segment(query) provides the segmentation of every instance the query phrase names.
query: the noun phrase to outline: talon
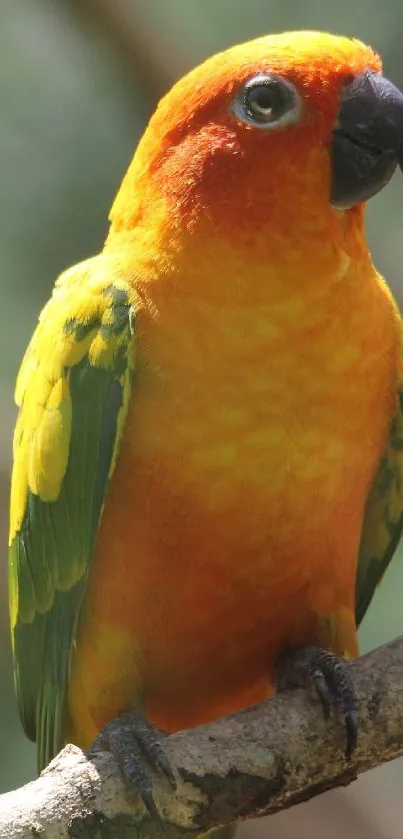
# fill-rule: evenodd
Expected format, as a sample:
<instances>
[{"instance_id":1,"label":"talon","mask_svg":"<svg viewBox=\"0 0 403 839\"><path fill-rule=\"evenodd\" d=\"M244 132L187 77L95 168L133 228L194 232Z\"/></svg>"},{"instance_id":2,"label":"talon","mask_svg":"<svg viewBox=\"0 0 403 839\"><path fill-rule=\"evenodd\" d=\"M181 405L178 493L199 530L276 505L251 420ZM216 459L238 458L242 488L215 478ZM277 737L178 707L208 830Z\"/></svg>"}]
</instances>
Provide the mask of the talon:
<instances>
[{"instance_id":1,"label":"talon","mask_svg":"<svg viewBox=\"0 0 403 839\"><path fill-rule=\"evenodd\" d=\"M325 719L327 721L330 717L331 695L325 678L322 672L318 668L312 672L312 680L317 696L321 703Z\"/></svg>"},{"instance_id":2,"label":"talon","mask_svg":"<svg viewBox=\"0 0 403 839\"><path fill-rule=\"evenodd\" d=\"M346 749L345 756L346 754L346 759L350 759L352 754L355 749L357 744L358 728L358 720L356 712L350 712L344 715L345 724L347 739Z\"/></svg>"},{"instance_id":3,"label":"talon","mask_svg":"<svg viewBox=\"0 0 403 839\"><path fill-rule=\"evenodd\" d=\"M307 646L288 651L282 656L278 664L278 689L282 690L288 687L313 687L321 703L325 719L329 719L331 700L333 700L343 716L346 735L346 759L350 758L357 744L358 724L358 705L355 691L350 674L349 663L339 658L329 651L313 646Z\"/></svg>"},{"instance_id":4,"label":"talon","mask_svg":"<svg viewBox=\"0 0 403 839\"><path fill-rule=\"evenodd\" d=\"M161 771L167 779L171 786L174 791L177 787L177 783L168 759L160 743L158 745L159 754L155 756L156 764Z\"/></svg>"},{"instance_id":5,"label":"talon","mask_svg":"<svg viewBox=\"0 0 403 839\"><path fill-rule=\"evenodd\" d=\"M152 723L147 720L137 711L120 716L106 725L102 730L94 742L91 751L109 751L115 759L122 775L127 784L134 789L141 798L151 817L158 820L162 820L153 799L153 784L152 769L161 771L169 782L172 788L176 789L176 782L169 761L159 737L159 733Z\"/></svg>"},{"instance_id":6,"label":"talon","mask_svg":"<svg viewBox=\"0 0 403 839\"><path fill-rule=\"evenodd\" d=\"M136 731L139 744L149 761L153 764L155 768L160 770L165 776L173 788L176 789L176 781L174 776L168 759L162 744L157 736L157 731L153 724L148 721L138 713L130 715L132 720L135 715L136 719ZM133 727L133 722L130 723Z\"/></svg>"}]
</instances>

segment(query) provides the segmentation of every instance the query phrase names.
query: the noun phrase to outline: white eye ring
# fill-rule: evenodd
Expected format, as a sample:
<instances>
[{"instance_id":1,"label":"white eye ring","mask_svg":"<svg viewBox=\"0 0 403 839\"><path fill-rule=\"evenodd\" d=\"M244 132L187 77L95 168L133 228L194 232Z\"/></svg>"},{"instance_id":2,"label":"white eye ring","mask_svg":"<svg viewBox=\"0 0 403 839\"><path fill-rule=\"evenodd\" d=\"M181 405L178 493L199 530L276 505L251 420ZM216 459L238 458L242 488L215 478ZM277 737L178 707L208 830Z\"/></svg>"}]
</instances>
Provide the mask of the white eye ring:
<instances>
[{"instance_id":1,"label":"white eye ring","mask_svg":"<svg viewBox=\"0 0 403 839\"><path fill-rule=\"evenodd\" d=\"M239 119L245 123L265 130L270 129L276 129L297 122L300 117L302 109L302 101L294 85L280 77L262 73L250 78L241 88L237 94L230 108L231 112Z\"/></svg>"}]
</instances>

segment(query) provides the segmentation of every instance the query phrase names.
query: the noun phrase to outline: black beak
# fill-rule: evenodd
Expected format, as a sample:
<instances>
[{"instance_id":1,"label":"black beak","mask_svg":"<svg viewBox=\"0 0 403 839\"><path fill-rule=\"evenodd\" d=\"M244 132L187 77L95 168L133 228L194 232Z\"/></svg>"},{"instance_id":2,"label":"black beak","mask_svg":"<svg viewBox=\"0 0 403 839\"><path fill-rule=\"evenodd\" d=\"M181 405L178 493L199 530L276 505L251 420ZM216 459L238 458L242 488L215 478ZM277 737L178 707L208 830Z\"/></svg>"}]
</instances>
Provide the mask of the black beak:
<instances>
[{"instance_id":1,"label":"black beak","mask_svg":"<svg viewBox=\"0 0 403 839\"><path fill-rule=\"evenodd\" d=\"M367 200L380 191L388 182L392 176L398 163L403 169L403 95L391 82L371 70L357 76L344 91L337 124L333 134L332 147L332 179L331 204L337 209L346 209Z\"/></svg>"}]
</instances>

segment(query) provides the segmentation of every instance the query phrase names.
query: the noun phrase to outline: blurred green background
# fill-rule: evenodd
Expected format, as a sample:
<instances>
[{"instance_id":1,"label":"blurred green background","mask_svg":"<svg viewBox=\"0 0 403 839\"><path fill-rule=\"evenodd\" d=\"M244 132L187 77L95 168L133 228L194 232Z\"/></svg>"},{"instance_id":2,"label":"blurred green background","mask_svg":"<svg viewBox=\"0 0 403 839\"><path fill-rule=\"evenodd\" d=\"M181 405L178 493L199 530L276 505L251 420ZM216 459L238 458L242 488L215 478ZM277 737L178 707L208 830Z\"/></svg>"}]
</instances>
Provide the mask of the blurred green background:
<instances>
[{"instance_id":1,"label":"blurred green background","mask_svg":"<svg viewBox=\"0 0 403 839\"><path fill-rule=\"evenodd\" d=\"M108 209L149 115L159 98L177 77L212 52L265 33L293 28L323 29L355 36L372 44L383 55L386 74L403 87L403 4L398 0L376 3L372 0L281 0L82 0L0 0L0 98L1 118L0 141L1 196L0 213L1 306L0 311L0 396L3 418L0 429L0 474L2 545L0 614L1 732L0 792L17 786L34 775L34 750L21 733L13 694L7 616L6 559L8 493L14 413L12 391L16 371L38 314L60 270L99 250L106 234ZM317 837L401 836L399 788L403 779L403 765L400 761L368 775L347 791L330 793L316 801L245 828L244 832L294 837ZM375 261L403 304L403 181L399 173L385 191L371 202L368 213L368 234ZM363 651L402 633L403 563L399 554L377 596L360 635Z\"/></svg>"}]
</instances>

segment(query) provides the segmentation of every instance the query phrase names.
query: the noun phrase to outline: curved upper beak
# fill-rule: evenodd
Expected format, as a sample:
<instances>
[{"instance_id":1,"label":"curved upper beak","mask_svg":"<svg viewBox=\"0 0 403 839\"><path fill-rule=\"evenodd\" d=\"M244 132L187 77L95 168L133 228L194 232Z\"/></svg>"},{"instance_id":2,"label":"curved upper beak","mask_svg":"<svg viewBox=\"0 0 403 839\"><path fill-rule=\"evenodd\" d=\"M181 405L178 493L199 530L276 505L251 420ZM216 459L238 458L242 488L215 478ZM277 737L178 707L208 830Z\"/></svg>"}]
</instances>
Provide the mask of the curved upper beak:
<instances>
[{"instance_id":1,"label":"curved upper beak","mask_svg":"<svg viewBox=\"0 0 403 839\"><path fill-rule=\"evenodd\" d=\"M398 163L403 169L403 94L389 80L374 72L368 71L356 77L344 91L337 123L333 133L332 144L332 177L331 204L338 209L346 209L367 200L381 190L388 182L392 176Z\"/></svg>"}]
</instances>

